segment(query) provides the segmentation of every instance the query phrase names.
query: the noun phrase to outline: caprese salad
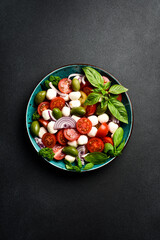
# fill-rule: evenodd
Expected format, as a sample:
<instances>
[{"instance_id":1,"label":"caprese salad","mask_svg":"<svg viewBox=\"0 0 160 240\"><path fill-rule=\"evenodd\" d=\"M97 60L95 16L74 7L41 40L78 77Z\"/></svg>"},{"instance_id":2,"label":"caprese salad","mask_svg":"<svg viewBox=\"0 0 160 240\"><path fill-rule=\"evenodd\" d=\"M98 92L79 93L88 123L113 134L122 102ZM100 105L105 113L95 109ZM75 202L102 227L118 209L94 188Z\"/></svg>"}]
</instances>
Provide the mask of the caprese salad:
<instances>
[{"instance_id":1,"label":"caprese salad","mask_svg":"<svg viewBox=\"0 0 160 240\"><path fill-rule=\"evenodd\" d=\"M101 74L93 68L89 67L84 67L83 70L84 74L74 73L62 79L58 76L51 75L44 83L44 90L38 92L35 98L35 103L37 108L32 117L33 121L31 124L30 130L34 137L36 142L41 149L39 153L42 157L47 158L50 162L51 160L60 161L60 160L64 161L68 170L73 170L78 171L90 169L96 164L100 164L106 161L109 157L118 156L121 152L125 144L125 140L123 138L123 130L121 126L121 122L128 123L128 118L126 109L122 102L123 95L128 89L118 84L112 85L112 83L108 76L101 76Z\"/></svg>"}]
</instances>

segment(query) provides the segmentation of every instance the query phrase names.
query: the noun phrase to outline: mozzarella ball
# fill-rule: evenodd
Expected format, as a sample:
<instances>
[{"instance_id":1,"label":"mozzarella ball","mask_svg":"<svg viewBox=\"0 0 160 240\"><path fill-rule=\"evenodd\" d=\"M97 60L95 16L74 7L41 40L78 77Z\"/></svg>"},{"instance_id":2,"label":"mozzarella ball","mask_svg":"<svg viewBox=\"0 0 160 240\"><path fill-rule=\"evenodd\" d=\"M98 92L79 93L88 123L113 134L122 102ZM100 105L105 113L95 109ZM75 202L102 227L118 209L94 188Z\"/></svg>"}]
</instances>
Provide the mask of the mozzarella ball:
<instances>
[{"instance_id":1,"label":"mozzarella ball","mask_svg":"<svg viewBox=\"0 0 160 240\"><path fill-rule=\"evenodd\" d=\"M49 113L49 111L51 115L52 113L52 111L48 109L46 111L45 109L42 113L42 116L44 120L49 120L50 118Z\"/></svg>"},{"instance_id":2,"label":"mozzarella ball","mask_svg":"<svg viewBox=\"0 0 160 240\"><path fill-rule=\"evenodd\" d=\"M78 107L81 105L80 101L78 100L73 100L69 102L69 104L71 108Z\"/></svg>"},{"instance_id":3,"label":"mozzarella ball","mask_svg":"<svg viewBox=\"0 0 160 240\"><path fill-rule=\"evenodd\" d=\"M78 145L76 140L74 141L68 141L68 145L71 146L75 147L76 149Z\"/></svg>"},{"instance_id":4,"label":"mozzarella ball","mask_svg":"<svg viewBox=\"0 0 160 240\"><path fill-rule=\"evenodd\" d=\"M109 130L112 134L113 133L117 130L119 126L117 126L119 125L113 122L111 122L108 124Z\"/></svg>"},{"instance_id":5,"label":"mozzarella ball","mask_svg":"<svg viewBox=\"0 0 160 240\"><path fill-rule=\"evenodd\" d=\"M78 139L77 141L79 145L83 145L88 143L88 137L85 135L81 135Z\"/></svg>"},{"instance_id":6,"label":"mozzarella ball","mask_svg":"<svg viewBox=\"0 0 160 240\"><path fill-rule=\"evenodd\" d=\"M109 116L105 113L98 116L98 121L101 123L108 122L109 120Z\"/></svg>"},{"instance_id":7,"label":"mozzarella ball","mask_svg":"<svg viewBox=\"0 0 160 240\"><path fill-rule=\"evenodd\" d=\"M46 93L46 98L49 100L53 99L55 96L56 98L57 92L53 89L48 89Z\"/></svg>"},{"instance_id":8,"label":"mozzarella ball","mask_svg":"<svg viewBox=\"0 0 160 240\"><path fill-rule=\"evenodd\" d=\"M66 155L65 158L65 159L71 163L73 163L75 161L75 157L74 157L70 155Z\"/></svg>"},{"instance_id":9,"label":"mozzarella ball","mask_svg":"<svg viewBox=\"0 0 160 240\"><path fill-rule=\"evenodd\" d=\"M69 99L69 95L67 93L65 97L61 96L65 101L68 101Z\"/></svg>"},{"instance_id":10,"label":"mozzarella ball","mask_svg":"<svg viewBox=\"0 0 160 240\"><path fill-rule=\"evenodd\" d=\"M69 94L69 98L72 100L78 100L80 98L81 94L79 91L75 91L77 92L72 92Z\"/></svg>"},{"instance_id":11,"label":"mozzarella ball","mask_svg":"<svg viewBox=\"0 0 160 240\"><path fill-rule=\"evenodd\" d=\"M94 115L90 116L88 118L92 123L93 127L94 126L98 124L98 117Z\"/></svg>"},{"instance_id":12,"label":"mozzarella ball","mask_svg":"<svg viewBox=\"0 0 160 240\"><path fill-rule=\"evenodd\" d=\"M55 130L54 128L55 122L54 121L50 121L47 126L47 129L49 133L54 134L59 130Z\"/></svg>"},{"instance_id":13,"label":"mozzarella ball","mask_svg":"<svg viewBox=\"0 0 160 240\"><path fill-rule=\"evenodd\" d=\"M97 133L97 128L96 127L92 127L91 131L88 133L88 136L91 137L95 137Z\"/></svg>"},{"instance_id":14,"label":"mozzarella ball","mask_svg":"<svg viewBox=\"0 0 160 240\"><path fill-rule=\"evenodd\" d=\"M67 116L66 117L70 115L70 108L65 106L62 108L62 112L63 116Z\"/></svg>"},{"instance_id":15,"label":"mozzarella ball","mask_svg":"<svg viewBox=\"0 0 160 240\"><path fill-rule=\"evenodd\" d=\"M74 115L71 116L76 122L81 118Z\"/></svg>"},{"instance_id":16,"label":"mozzarella ball","mask_svg":"<svg viewBox=\"0 0 160 240\"><path fill-rule=\"evenodd\" d=\"M47 130L43 127L40 127L40 129L38 135L41 139L42 137L46 132L47 134Z\"/></svg>"}]
</instances>

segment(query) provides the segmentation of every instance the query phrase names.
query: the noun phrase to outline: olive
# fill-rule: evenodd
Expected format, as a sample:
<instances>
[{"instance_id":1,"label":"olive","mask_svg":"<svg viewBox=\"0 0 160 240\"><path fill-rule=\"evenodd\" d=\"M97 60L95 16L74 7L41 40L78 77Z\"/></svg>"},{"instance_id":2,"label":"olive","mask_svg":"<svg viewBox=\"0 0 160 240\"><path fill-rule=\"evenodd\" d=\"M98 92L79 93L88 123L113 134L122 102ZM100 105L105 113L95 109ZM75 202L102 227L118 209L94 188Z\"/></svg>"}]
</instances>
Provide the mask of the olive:
<instances>
[{"instance_id":1,"label":"olive","mask_svg":"<svg viewBox=\"0 0 160 240\"><path fill-rule=\"evenodd\" d=\"M80 84L78 79L77 78L73 78L72 83L72 89L75 91L79 91L80 89Z\"/></svg>"},{"instance_id":2,"label":"olive","mask_svg":"<svg viewBox=\"0 0 160 240\"><path fill-rule=\"evenodd\" d=\"M64 147L62 151L64 153L68 155L74 156L74 157L78 156L78 151L75 147L69 146L65 147Z\"/></svg>"},{"instance_id":3,"label":"olive","mask_svg":"<svg viewBox=\"0 0 160 240\"><path fill-rule=\"evenodd\" d=\"M38 105L42 102L44 101L46 95L46 91L40 91L40 93L39 91L35 97L35 103Z\"/></svg>"},{"instance_id":4,"label":"olive","mask_svg":"<svg viewBox=\"0 0 160 240\"><path fill-rule=\"evenodd\" d=\"M83 91L80 91L81 95L81 98L80 96L79 101L82 103L80 104L84 104L85 100L86 102L87 96Z\"/></svg>"},{"instance_id":5,"label":"olive","mask_svg":"<svg viewBox=\"0 0 160 240\"><path fill-rule=\"evenodd\" d=\"M96 114L99 115L100 115L106 112L107 108L107 104L105 104L103 108L101 108L101 104L99 104L96 110Z\"/></svg>"},{"instance_id":6,"label":"olive","mask_svg":"<svg viewBox=\"0 0 160 240\"><path fill-rule=\"evenodd\" d=\"M74 107L73 109L72 107L71 114L71 115L82 116L84 116L86 113L86 111L84 107Z\"/></svg>"},{"instance_id":7,"label":"olive","mask_svg":"<svg viewBox=\"0 0 160 240\"><path fill-rule=\"evenodd\" d=\"M31 132L33 135L38 136L40 128L40 125L38 121L33 121L30 128Z\"/></svg>"},{"instance_id":8,"label":"olive","mask_svg":"<svg viewBox=\"0 0 160 240\"><path fill-rule=\"evenodd\" d=\"M62 113L60 109L58 108L54 108L52 111L53 116L57 119L61 118L62 117Z\"/></svg>"}]
</instances>

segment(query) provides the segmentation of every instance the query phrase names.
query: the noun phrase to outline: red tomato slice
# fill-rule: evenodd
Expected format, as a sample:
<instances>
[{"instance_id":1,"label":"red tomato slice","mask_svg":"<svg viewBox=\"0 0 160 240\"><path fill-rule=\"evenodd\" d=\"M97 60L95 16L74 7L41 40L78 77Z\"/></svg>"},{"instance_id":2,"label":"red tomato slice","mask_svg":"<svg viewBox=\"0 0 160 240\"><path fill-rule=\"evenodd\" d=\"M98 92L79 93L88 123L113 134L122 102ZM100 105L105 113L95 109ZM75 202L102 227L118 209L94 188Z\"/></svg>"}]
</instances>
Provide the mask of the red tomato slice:
<instances>
[{"instance_id":1,"label":"red tomato slice","mask_svg":"<svg viewBox=\"0 0 160 240\"><path fill-rule=\"evenodd\" d=\"M72 141L77 140L80 136L80 134L76 131L78 130L72 129L64 129L64 135L67 140Z\"/></svg>"},{"instance_id":2,"label":"red tomato slice","mask_svg":"<svg viewBox=\"0 0 160 240\"><path fill-rule=\"evenodd\" d=\"M43 102L39 104L37 110L39 115L41 116L42 115L42 111L46 110L47 108L48 110L50 105L49 102Z\"/></svg>"},{"instance_id":3,"label":"red tomato slice","mask_svg":"<svg viewBox=\"0 0 160 240\"><path fill-rule=\"evenodd\" d=\"M65 138L63 129L59 130L61 131L58 131L57 135L57 139L60 144L65 146L67 143L67 139Z\"/></svg>"},{"instance_id":4,"label":"red tomato slice","mask_svg":"<svg viewBox=\"0 0 160 240\"><path fill-rule=\"evenodd\" d=\"M62 151L62 150L64 147L60 145L56 144L53 148L52 147L54 154L55 152L54 159L58 160L62 160L65 156L65 155Z\"/></svg>"},{"instance_id":5,"label":"red tomato slice","mask_svg":"<svg viewBox=\"0 0 160 240\"><path fill-rule=\"evenodd\" d=\"M72 85L71 87L72 80L67 78L64 78L60 80L58 84L58 87L61 92L64 93L68 94L68 93L72 92Z\"/></svg>"},{"instance_id":6,"label":"red tomato slice","mask_svg":"<svg viewBox=\"0 0 160 240\"><path fill-rule=\"evenodd\" d=\"M43 127L47 128L47 124L48 126L49 121L45 120L41 118L37 121L39 121Z\"/></svg>"},{"instance_id":7,"label":"red tomato slice","mask_svg":"<svg viewBox=\"0 0 160 240\"><path fill-rule=\"evenodd\" d=\"M94 114L96 110L96 104L92 105L88 105L86 108L86 116L89 116Z\"/></svg>"},{"instance_id":8,"label":"red tomato slice","mask_svg":"<svg viewBox=\"0 0 160 240\"><path fill-rule=\"evenodd\" d=\"M102 140L98 138L94 137L96 138L92 138L88 141L87 145L87 149L91 152L102 152L104 148L104 144Z\"/></svg>"},{"instance_id":9,"label":"red tomato slice","mask_svg":"<svg viewBox=\"0 0 160 240\"><path fill-rule=\"evenodd\" d=\"M122 94L119 94L117 98L117 101L118 99L121 103L122 99Z\"/></svg>"},{"instance_id":10,"label":"red tomato slice","mask_svg":"<svg viewBox=\"0 0 160 240\"><path fill-rule=\"evenodd\" d=\"M49 133L45 133L42 138L42 141L45 146L49 148L53 148L56 143L56 138L53 134Z\"/></svg>"},{"instance_id":11,"label":"red tomato slice","mask_svg":"<svg viewBox=\"0 0 160 240\"><path fill-rule=\"evenodd\" d=\"M52 99L50 103L50 109L53 110L53 108L59 108L61 110L65 105L65 100L63 98L59 97L56 97Z\"/></svg>"},{"instance_id":12,"label":"red tomato slice","mask_svg":"<svg viewBox=\"0 0 160 240\"><path fill-rule=\"evenodd\" d=\"M96 136L96 137L100 137L100 138L104 137L108 134L109 130L109 128L107 124L106 123L102 123L98 129Z\"/></svg>"},{"instance_id":13,"label":"red tomato slice","mask_svg":"<svg viewBox=\"0 0 160 240\"><path fill-rule=\"evenodd\" d=\"M82 90L85 94L86 92L86 95L88 95L93 92L91 91L94 90L90 87L87 86L82 89Z\"/></svg>"},{"instance_id":14,"label":"red tomato slice","mask_svg":"<svg viewBox=\"0 0 160 240\"><path fill-rule=\"evenodd\" d=\"M110 143L110 144L114 145L112 138L108 137L105 137L102 139L104 143Z\"/></svg>"},{"instance_id":15,"label":"red tomato slice","mask_svg":"<svg viewBox=\"0 0 160 240\"><path fill-rule=\"evenodd\" d=\"M81 134L85 134L89 133L92 128L92 122L87 118L81 118L77 121L76 126L76 127L79 133L80 132Z\"/></svg>"},{"instance_id":16,"label":"red tomato slice","mask_svg":"<svg viewBox=\"0 0 160 240\"><path fill-rule=\"evenodd\" d=\"M104 79L104 83L110 82L110 81L107 77L103 76L101 77Z\"/></svg>"}]
</instances>

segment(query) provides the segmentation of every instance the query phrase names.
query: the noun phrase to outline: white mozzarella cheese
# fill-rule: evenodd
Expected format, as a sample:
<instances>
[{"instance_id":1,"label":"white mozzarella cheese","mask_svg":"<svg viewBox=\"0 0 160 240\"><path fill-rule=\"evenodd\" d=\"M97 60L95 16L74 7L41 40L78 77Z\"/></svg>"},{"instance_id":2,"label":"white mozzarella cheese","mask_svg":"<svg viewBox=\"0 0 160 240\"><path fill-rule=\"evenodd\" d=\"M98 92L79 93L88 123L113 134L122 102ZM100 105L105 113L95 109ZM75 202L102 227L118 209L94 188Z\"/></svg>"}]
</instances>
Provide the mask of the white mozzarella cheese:
<instances>
[{"instance_id":1,"label":"white mozzarella cheese","mask_svg":"<svg viewBox=\"0 0 160 240\"><path fill-rule=\"evenodd\" d=\"M72 100L77 100L81 97L81 93L78 91L74 92L72 92L69 94L69 98Z\"/></svg>"},{"instance_id":2,"label":"white mozzarella cheese","mask_svg":"<svg viewBox=\"0 0 160 240\"><path fill-rule=\"evenodd\" d=\"M75 161L75 157L74 157L70 155L66 155L65 158L65 159L71 163Z\"/></svg>"},{"instance_id":3,"label":"white mozzarella cheese","mask_svg":"<svg viewBox=\"0 0 160 240\"><path fill-rule=\"evenodd\" d=\"M88 137L85 135L81 135L78 139L77 141L79 145L83 145L88 143Z\"/></svg>"},{"instance_id":4,"label":"white mozzarella cheese","mask_svg":"<svg viewBox=\"0 0 160 240\"><path fill-rule=\"evenodd\" d=\"M109 120L109 116L105 113L102 114L98 116L98 121L101 123L108 122Z\"/></svg>"},{"instance_id":5,"label":"white mozzarella cheese","mask_svg":"<svg viewBox=\"0 0 160 240\"><path fill-rule=\"evenodd\" d=\"M65 94L67 95L63 97L62 95L62 98L66 101L70 100L69 99L69 94Z\"/></svg>"},{"instance_id":6,"label":"white mozzarella cheese","mask_svg":"<svg viewBox=\"0 0 160 240\"><path fill-rule=\"evenodd\" d=\"M42 137L46 132L47 134L47 130L43 127L40 127L40 129L38 135L41 139Z\"/></svg>"},{"instance_id":7,"label":"white mozzarella cheese","mask_svg":"<svg viewBox=\"0 0 160 240\"><path fill-rule=\"evenodd\" d=\"M56 98L57 92L53 89L48 89L46 93L46 98L49 100L53 99L55 96Z\"/></svg>"},{"instance_id":8,"label":"white mozzarella cheese","mask_svg":"<svg viewBox=\"0 0 160 240\"><path fill-rule=\"evenodd\" d=\"M78 145L76 140L74 141L68 141L68 145L71 146L75 147L76 149Z\"/></svg>"},{"instance_id":9,"label":"white mozzarella cheese","mask_svg":"<svg viewBox=\"0 0 160 240\"><path fill-rule=\"evenodd\" d=\"M55 130L54 128L55 122L54 121L50 121L47 126L47 129L49 133L54 134L59 130Z\"/></svg>"},{"instance_id":10,"label":"white mozzarella cheese","mask_svg":"<svg viewBox=\"0 0 160 240\"><path fill-rule=\"evenodd\" d=\"M93 127L94 126L98 124L98 117L94 115L90 116L88 118L92 123Z\"/></svg>"},{"instance_id":11,"label":"white mozzarella cheese","mask_svg":"<svg viewBox=\"0 0 160 240\"><path fill-rule=\"evenodd\" d=\"M69 102L69 104L71 108L78 107L81 105L80 101L78 100L73 100Z\"/></svg>"},{"instance_id":12,"label":"white mozzarella cheese","mask_svg":"<svg viewBox=\"0 0 160 240\"><path fill-rule=\"evenodd\" d=\"M62 112L63 116L64 116L68 117L70 114L70 108L65 106L65 107L62 108Z\"/></svg>"},{"instance_id":13,"label":"white mozzarella cheese","mask_svg":"<svg viewBox=\"0 0 160 240\"><path fill-rule=\"evenodd\" d=\"M96 127L92 127L91 131L88 133L88 136L91 137L95 137L97 133L97 128Z\"/></svg>"},{"instance_id":14,"label":"white mozzarella cheese","mask_svg":"<svg viewBox=\"0 0 160 240\"><path fill-rule=\"evenodd\" d=\"M113 122L111 122L108 124L109 130L112 134L113 133L117 130L119 126L117 126L119 125Z\"/></svg>"},{"instance_id":15,"label":"white mozzarella cheese","mask_svg":"<svg viewBox=\"0 0 160 240\"><path fill-rule=\"evenodd\" d=\"M49 112L52 114L52 111L48 109L46 111L45 109L42 113L42 116L44 120L49 120L50 119Z\"/></svg>"},{"instance_id":16,"label":"white mozzarella cheese","mask_svg":"<svg viewBox=\"0 0 160 240\"><path fill-rule=\"evenodd\" d=\"M81 118L74 115L71 116L76 122Z\"/></svg>"}]
</instances>

